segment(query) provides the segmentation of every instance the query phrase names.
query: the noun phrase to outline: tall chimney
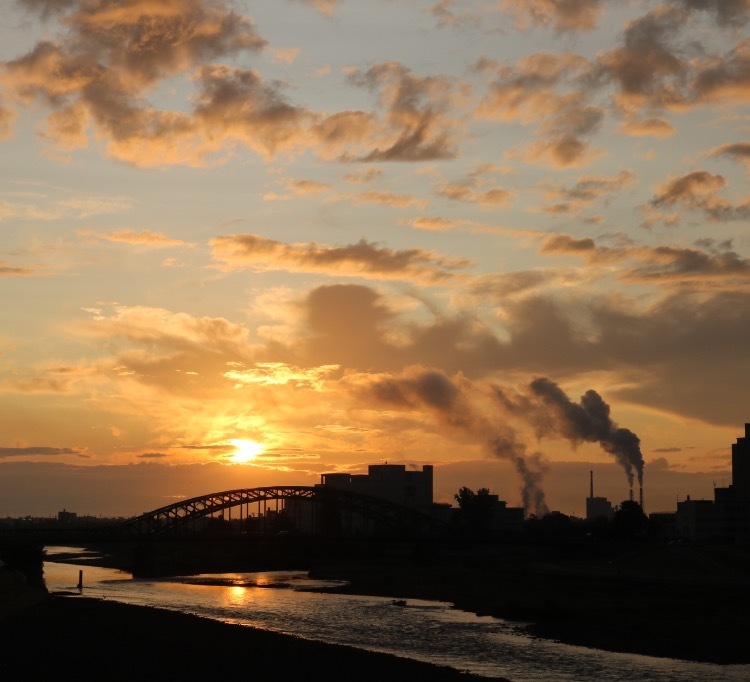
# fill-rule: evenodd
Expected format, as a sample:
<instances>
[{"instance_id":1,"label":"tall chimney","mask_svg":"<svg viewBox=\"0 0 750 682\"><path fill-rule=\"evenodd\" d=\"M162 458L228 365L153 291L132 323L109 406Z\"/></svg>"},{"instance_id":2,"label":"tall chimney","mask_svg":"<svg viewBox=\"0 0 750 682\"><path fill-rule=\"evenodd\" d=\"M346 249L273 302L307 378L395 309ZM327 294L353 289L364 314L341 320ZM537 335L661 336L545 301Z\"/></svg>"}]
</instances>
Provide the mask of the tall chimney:
<instances>
[{"instance_id":1,"label":"tall chimney","mask_svg":"<svg viewBox=\"0 0 750 682\"><path fill-rule=\"evenodd\" d=\"M642 511L643 509L643 488L644 487L640 486L639 491L639 503L641 507Z\"/></svg>"},{"instance_id":2,"label":"tall chimney","mask_svg":"<svg viewBox=\"0 0 750 682\"><path fill-rule=\"evenodd\" d=\"M633 489L631 485L629 493L629 498L631 502L634 501Z\"/></svg>"},{"instance_id":3,"label":"tall chimney","mask_svg":"<svg viewBox=\"0 0 750 682\"><path fill-rule=\"evenodd\" d=\"M593 474L593 470L590 470L590 498L594 498L594 491Z\"/></svg>"}]
</instances>

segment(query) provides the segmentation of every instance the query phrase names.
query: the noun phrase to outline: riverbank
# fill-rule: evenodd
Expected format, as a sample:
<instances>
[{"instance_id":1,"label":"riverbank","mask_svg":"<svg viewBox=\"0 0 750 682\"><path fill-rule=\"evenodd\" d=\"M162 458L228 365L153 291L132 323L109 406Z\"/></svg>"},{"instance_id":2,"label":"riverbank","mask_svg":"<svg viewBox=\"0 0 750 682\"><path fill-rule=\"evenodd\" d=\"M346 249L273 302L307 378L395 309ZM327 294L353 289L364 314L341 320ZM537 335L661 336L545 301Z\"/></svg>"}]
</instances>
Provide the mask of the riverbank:
<instances>
[{"instance_id":1,"label":"riverbank","mask_svg":"<svg viewBox=\"0 0 750 682\"><path fill-rule=\"evenodd\" d=\"M316 577L346 579L351 583L339 590L351 593L448 601L461 610L527 623L523 628L532 636L603 650L718 664L750 664L750 621L750 553L743 549L657 545L632 547L584 557L578 552L531 548L507 548L505 554L490 558L473 556L413 563L371 566L357 565L320 567L313 573Z\"/></svg>"},{"instance_id":2,"label":"riverbank","mask_svg":"<svg viewBox=\"0 0 750 682\"><path fill-rule=\"evenodd\" d=\"M240 680L264 677L282 682L313 677L330 681L430 680L436 682L472 682L487 679L440 666L349 647L321 643L244 626L227 624L182 613L83 597L53 594L0 618L0 640L3 644L3 654L0 658L0 680L12 682L65 678L87 681L178 680L229 678Z\"/></svg>"}]
</instances>

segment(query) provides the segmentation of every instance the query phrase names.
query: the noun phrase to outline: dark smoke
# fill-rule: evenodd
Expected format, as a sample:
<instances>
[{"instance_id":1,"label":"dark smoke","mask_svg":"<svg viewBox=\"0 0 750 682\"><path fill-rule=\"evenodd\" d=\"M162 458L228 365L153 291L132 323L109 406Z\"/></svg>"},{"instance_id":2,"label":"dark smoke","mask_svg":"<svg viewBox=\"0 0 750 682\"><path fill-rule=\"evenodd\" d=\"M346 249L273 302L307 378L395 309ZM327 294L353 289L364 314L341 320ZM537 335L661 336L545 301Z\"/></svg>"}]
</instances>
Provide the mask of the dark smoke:
<instances>
[{"instance_id":1,"label":"dark smoke","mask_svg":"<svg viewBox=\"0 0 750 682\"><path fill-rule=\"evenodd\" d=\"M549 512L541 485L546 468L539 453L527 454L526 448L502 416L513 416L533 426L538 437L560 436L575 444L586 442L597 443L623 467L632 491L635 475L642 486L644 464L638 436L628 429L618 427L611 419L609 406L595 390L589 390L575 404L556 383L544 377L533 380L523 392L492 384L488 393L462 377L451 378L436 369L412 368L400 377L384 376L367 385L367 395L383 403L413 409L429 409L444 426L457 429L483 443L492 456L512 462L521 481L521 495L525 510L541 516Z\"/></svg>"},{"instance_id":2,"label":"dark smoke","mask_svg":"<svg viewBox=\"0 0 750 682\"><path fill-rule=\"evenodd\" d=\"M573 403L557 384L547 378L539 378L530 383L530 389L549 409L536 416L535 425L540 436L552 433L560 435L574 443L587 442L597 442L605 452L614 456L625 472L632 490L634 480L634 471L642 487L644 462L640 448L640 440L637 435L628 429L618 427L611 419L609 406L595 390L589 390L581 397L580 404Z\"/></svg>"},{"instance_id":3,"label":"dark smoke","mask_svg":"<svg viewBox=\"0 0 750 682\"><path fill-rule=\"evenodd\" d=\"M549 513L542 487L543 465L539 454L527 456L525 447L517 438L515 432L495 415L490 419L482 415L479 405L483 397L467 380L451 379L440 371L421 369L401 378L385 377L368 385L369 395L382 402L405 407L430 409L443 425L457 429L481 441L494 456L512 462L521 480L521 493L524 509L539 516Z\"/></svg>"}]
</instances>

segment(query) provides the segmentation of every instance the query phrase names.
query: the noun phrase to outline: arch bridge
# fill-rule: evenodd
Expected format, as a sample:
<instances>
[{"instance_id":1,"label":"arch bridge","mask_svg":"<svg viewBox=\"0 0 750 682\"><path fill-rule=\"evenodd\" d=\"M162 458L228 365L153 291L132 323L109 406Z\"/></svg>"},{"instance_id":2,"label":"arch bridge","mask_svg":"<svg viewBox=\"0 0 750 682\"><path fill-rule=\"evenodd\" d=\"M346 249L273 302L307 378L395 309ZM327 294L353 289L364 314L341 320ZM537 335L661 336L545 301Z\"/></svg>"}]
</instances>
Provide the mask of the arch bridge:
<instances>
[{"instance_id":1,"label":"arch bridge","mask_svg":"<svg viewBox=\"0 0 750 682\"><path fill-rule=\"evenodd\" d=\"M237 526L241 529L259 533L281 533L292 532L315 535L371 536L376 535L403 536L430 536L439 534L445 523L414 509L378 498L327 486L271 486L239 489L203 495L171 504L109 527L110 531L121 537L148 537L189 533L207 529L212 521Z\"/></svg>"}]
</instances>

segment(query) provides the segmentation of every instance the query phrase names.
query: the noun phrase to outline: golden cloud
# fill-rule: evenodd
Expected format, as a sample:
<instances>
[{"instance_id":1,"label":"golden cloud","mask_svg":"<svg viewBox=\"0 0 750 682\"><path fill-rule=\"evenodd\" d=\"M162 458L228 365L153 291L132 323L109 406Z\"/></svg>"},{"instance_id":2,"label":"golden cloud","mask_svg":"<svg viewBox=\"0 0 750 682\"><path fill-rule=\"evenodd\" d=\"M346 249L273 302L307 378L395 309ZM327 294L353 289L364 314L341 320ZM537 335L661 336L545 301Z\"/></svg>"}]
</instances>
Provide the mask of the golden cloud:
<instances>
[{"instance_id":1,"label":"golden cloud","mask_svg":"<svg viewBox=\"0 0 750 682\"><path fill-rule=\"evenodd\" d=\"M463 268L470 264L467 260L451 259L420 249L394 250L380 247L364 240L342 247L309 243L287 244L252 234L237 234L215 238L211 242L214 258L229 268L251 268L262 271L278 269L301 272L309 272L381 279L413 279L431 282L442 282L453 277L451 270Z\"/></svg>"}]
</instances>

